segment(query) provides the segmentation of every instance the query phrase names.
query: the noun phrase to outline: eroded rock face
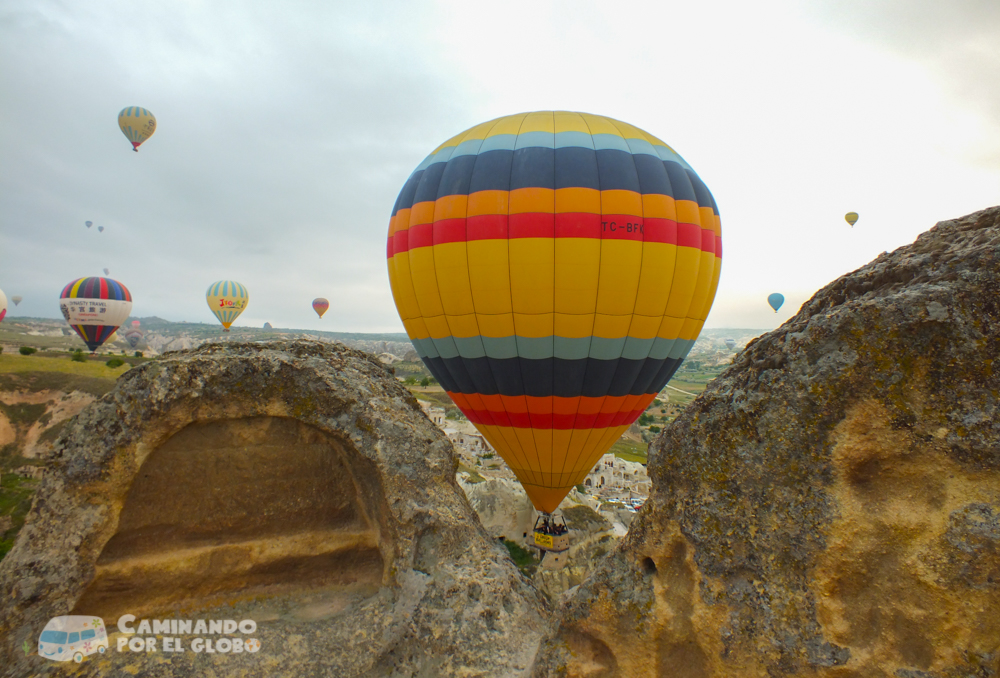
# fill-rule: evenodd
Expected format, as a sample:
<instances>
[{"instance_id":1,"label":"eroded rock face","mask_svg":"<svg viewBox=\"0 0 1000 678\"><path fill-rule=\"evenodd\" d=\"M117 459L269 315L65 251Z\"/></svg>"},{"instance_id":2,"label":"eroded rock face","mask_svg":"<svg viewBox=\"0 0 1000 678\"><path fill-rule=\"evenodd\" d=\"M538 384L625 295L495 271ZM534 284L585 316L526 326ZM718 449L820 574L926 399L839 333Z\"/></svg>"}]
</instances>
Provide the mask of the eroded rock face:
<instances>
[{"instance_id":1,"label":"eroded rock face","mask_svg":"<svg viewBox=\"0 0 1000 678\"><path fill-rule=\"evenodd\" d=\"M111 633L111 652L88 657L78 668L82 675L136 674L170 676L250 676L519 675L527 671L547 623L545 601L517 571L504 550L486 534L455 481L456 459L449 441L422 413L417 403L372 356L328 343L299 341L258 344L214 344L167 356L124 374L113 391L72 419L55 445L53 469L47 474L14 548L0 564L0 639L6 676L59 672L62 666L20 649L25 640L33 650L46 621L60 614L102 616ZM150 619L251 619L257 621L258 653L118 653L115 623L123 613Z\"/></svg>"},{"instance_id":2,"label":"eroded rock face","mask_svg":"<svg viewBox=\"0 0 1000 678\"><path fill-rule=\"evenodd\" d=\"M562 627L542 647L535 675L602 676L798 676L927 678L1000 676L1000 210L994 208L940 224L914 241L821 289L788 323L752 343L649 448L653 494L619 547L561 609Z\"/></svg>"}]
</instances>

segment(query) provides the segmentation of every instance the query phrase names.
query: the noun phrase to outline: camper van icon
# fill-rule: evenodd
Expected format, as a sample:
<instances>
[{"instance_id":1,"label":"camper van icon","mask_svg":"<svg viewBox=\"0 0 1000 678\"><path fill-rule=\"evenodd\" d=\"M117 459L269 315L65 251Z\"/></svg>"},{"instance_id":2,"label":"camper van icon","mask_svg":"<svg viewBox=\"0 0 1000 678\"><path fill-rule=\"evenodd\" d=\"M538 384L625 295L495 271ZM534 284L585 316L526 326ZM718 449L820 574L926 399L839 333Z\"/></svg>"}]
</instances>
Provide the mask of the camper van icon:
<instances>
[{"instance_id":1,"label":"camper van icon","mask_svg":"<svg viewBox=\"0 0 1000 678\"><path fill-rule=\"evenodd\" d=\"M38 655L54 661L67 661L71 659L78 663L86 656L96 652L105 653L109 645L103 620L98 617L73 615L53 617L46 625L39 638L38 647Z\"/></svg>"}]
</instances>

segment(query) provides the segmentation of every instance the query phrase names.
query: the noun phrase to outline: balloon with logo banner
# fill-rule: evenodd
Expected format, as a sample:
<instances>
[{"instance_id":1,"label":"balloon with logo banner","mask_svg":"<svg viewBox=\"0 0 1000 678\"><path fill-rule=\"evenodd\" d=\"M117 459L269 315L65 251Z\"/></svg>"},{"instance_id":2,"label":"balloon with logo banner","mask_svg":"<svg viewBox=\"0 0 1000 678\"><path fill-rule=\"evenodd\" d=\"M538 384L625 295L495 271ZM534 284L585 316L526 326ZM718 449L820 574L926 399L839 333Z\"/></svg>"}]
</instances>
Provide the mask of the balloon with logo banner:
<instances>
[{"instance_id":1,"label":"balloon with logo banner","mask_svg":"<svg viewBox=\"0 0 1000 678\"><path fill-rule=\"evenodd\" d=\"M249 301L249 294L243 285L234 281L225 280L213 283L207 290L206 299L210 308L224 327L224 331L228 332L231 325L245 309Z\"/></svg>"},{"instance_id":2,"label":"balloon with logo banner","mask_svg":"<svg viewBox=\"0 0 1000 678\"><path fill-rule=\"evenodd\" d=\"M89 277L75 280L64 287L60 297L60 305L63 316L84 341L92 352L108 340L128 317L132 306L132 298L127 288L119 282L109 278L97 277Z\"/></svg>"},{"instance_id":3,"label":"balloon with logo banner","mask_svg":"<svg viewBox=\"0 0 1000 678\"><path fill-rule=\"evenodd\" d=\"M686 161L661 140L625 122L586 113L542 111L502 117L471 128L438 146L410 175L391 212L387 249L390 285L399 314L418 354L458 407L508 463L537 509L550 514L655 398L692 349L714 300L721 267L721 221L712 194Z\"/></svg>"},{"instance_id":4,"label":"balloon with logo banner","mask_svg":"<svg viewBox=\"0 0 1000 678\"><path fill-rule=\"evenodd\" d=\"M118 121L120 128L123 133L133 145L133 150L137 152L139 146L156 131L156 120L152 113L146 109L137 106L125 107L119 114Z\"/></svg>"},{"instance_id":5,"label":"balloon with logo banner","mask_svg":"<svg viewBox=\"0 0 1000 678\"><path fill-rule=\"evenodd\" d=\"M322 317L328 309L330 305L328 300L324 298L315 298L312 303L312 307L321 319Z\"/></svg>"}]
</instances>

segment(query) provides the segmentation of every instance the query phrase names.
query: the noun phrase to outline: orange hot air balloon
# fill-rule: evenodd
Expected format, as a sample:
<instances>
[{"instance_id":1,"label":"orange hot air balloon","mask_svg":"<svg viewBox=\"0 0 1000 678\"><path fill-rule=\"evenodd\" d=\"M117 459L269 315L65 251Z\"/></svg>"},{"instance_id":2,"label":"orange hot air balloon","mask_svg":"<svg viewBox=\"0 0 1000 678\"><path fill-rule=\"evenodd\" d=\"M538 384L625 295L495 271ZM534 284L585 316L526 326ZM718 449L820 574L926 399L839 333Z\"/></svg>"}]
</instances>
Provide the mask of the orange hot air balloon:
<instances>
[{"instance_id":1,"label":"orange hot air balloon","mask_svg":"<svg viewBox=\"0 0 1000 678\"><path fill-rule=\"evenodd\" d=\"M551 513L664 387L696 340L713 302L721 268L721 224L714 197L688 164L667 144L632 125L598 115L545 111L504 117L476 126L444 143L420 164L399 193L390 221L387 251L390 286L402 321L420 357L460 409L508 463L538 510Z\"/></svg>"},{"instance_id":2,"label":"orange hot air balloon","mask_svg":"<svg viewBox=\"0 0 1000 678\"><path fill-rule=\"evenodd\" d=\"M330 305L328 300L324 298L315 298L312 303L312 307L321 319L325 313L328 309Z\"/></svg>"}]
</instances>

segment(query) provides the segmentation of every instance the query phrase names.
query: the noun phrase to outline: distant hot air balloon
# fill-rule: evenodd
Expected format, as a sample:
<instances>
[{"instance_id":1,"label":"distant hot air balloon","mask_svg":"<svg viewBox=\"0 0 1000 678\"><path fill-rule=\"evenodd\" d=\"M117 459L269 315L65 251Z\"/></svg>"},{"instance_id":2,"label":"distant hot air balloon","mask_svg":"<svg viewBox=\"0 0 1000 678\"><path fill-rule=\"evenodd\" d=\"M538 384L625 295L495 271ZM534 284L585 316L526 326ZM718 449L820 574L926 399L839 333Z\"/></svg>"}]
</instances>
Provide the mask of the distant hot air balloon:
<instances>
[{"instance_id":1,"label":"distant hot air balloon","mask_svg":"<svg viewBox=\"0 0 1000 678\"><path fill-rule=\"evenodd\" d=\"M98 226L98 230L99 232L103 232L105 230L103 226Z\"/></svg>"},{"instance_id":2,"label":"distant hot air balloon","mask_svg":"<svg viewBox=\"0 0 1000 678\"><path fill-rule=\"evenodd\" d=\"M89 229L93 224L93 222L91 221L85 221L85 226Z\"/></svg>"},{"instance_id":3,"label":"distant hot air balloon","mask_svg":"<svg viewBox=\"0 0 1000 678\"><path fill-rule=\"evenodd\" d=\"M109 278L91 277L78 279L68 284L61 293L60 306L64 317L85 342L92 352L108 340L128 317L132 306L132 298L127 288L119 282Z\"/></svg>"},{"instance_id":4,"label":"distant hot air balloon","mask_svg":"<svg viewBox=\"0 0 1000 678\"><path fill-rule=\"evenodd\" d=\"M7 299L5 294L0 289L0 322L2 322L7 312Z\"/></svg>"},{"instance_id":5,"label":"distant hot air balloon","mask_svg":"<svg viewBox=\"0 0 1000 678\"><path fill-rule=\"evenodd\" d=\"M262 329L269 330L273 329L273 328L270 322L265 322Z\"/></svg>"},{"instance_id":6,"label":"distant hot air balloon","mask_svg":"<svg viewBox=\"0 0 1000 678\"><path fill-rule=\"evenodd\" d=\"M859 217L858 213L854 212L849 212L845 215L845 219L852 227L858 221Z\"/></svg>"},{"instance_id":7,"label":"distant hot air balloon","mask_svg":"<svg viewBox=\"0 0 1000 678\"><path fill-rule=\"evenodd\" d=\"M330 304L328 300L324 298L317 298L313 300L312 305L313 308L320 318L323 316L328 309Z\"/></svg>"},{"instance_id":8,"label":"distant hot air balloon","mask_svg":"<svg viewBox=\"0 0 1000 678\"><path fill-rule=\"evenodd\" d=\"M137 152L139 146L156 131L156 120L152 113L141 107L133 106L124 108L119 114L118 123L123 133L133 145L133 150Z\"/></svg>"},{"instance_id":9,"label":"distant hot air balloon","mask_svg":"<svg viewBox=\"0 0 1000 678\"><path fill-rule=\"evenodd\" d=\"M11 297L11 299L16 307L23 299L23 297L19 295L15 295Z\"/></svg>"},{"instance_id":10,"label":"distant hot air balloon","mask_svg":"<svg viewBox=\"0 0 1000 678\"><path fill-rule=\"evenodd\" d=\"M106 276L109 275L109 270L108 268L104 268L103 271Z\"/></svg>"},{"instance_id":11,"label":"distant hot air balloon","mask_svg":"<svg viewBox=\"0 0 1000 678\"><path fill-rule=\"evenodd\" d=\"M444 143L418 166L400 192L390 218L387 253L390 284L399 314L418 354L450 397L512 468L537 510L550 514L658 394L692 348L714 300L721 267L721 225L715 201L703 182L674 150L655 137L629 124L597 115L548 111L507 116L479 125Z\"/></svg>"},{"instance_id":12,"label":"distant hot air balloon","mask_svg":"<svg viewBox=\"0 0 1000 678\"><path fill-rule=\"evenodd\" d=\"M736 340L729 338L728 338L724 340L727 347L727 348L731 350L735 348L736 344Z\"/></svg>"},{"instance_id":13,"label":"distant hot air balloon","mask_svg":"<svg viewBox=\"0 0 1000 678\"><path fill-rule=\"evenodd\" d=\"M783 295L779 293L771 293L767 298L767 302L777 314L778 309L783 305L784 299Z\"/></svg>"},{"instance_id":14,"label":"distant hot air balloon","mask_svg":"<svg viewBox=\"0 0 1000 678\"><path fill-rule=\"evenodd\" d=\"M132 321L131 322L131 326L134 328L139 328L141 324L140 320L134 320Z\"/></svg>"},{"instance_id":15,"label":"distant hot air balloon","mask_svg":"<svg viewBox=\"0 0 1000 678\"><path fill-rule=\"evenodd\" d=\"M117 341L119 339L117 335L117 332L115 330L108 338L105 343L113 343Z\"/></svg>"},{"instance_id":16,"label":"distant hot air balloon","mask_svg":"<svg viewBox=\"0 0 1000 678\"><path fill-rule=\"evenodd\" d=\"M133 328L128 330L124 335L125 339L131 348L135 349L144 336L143 331Z\"/></svg>"},{"instance_id":17,"label":"distant hot air balloon","mask_svg":"<svg viewBox=\"0 0 1000 678\"><path fill-rule=\"evenodd\" d=\"M209 287L206 296L209 307L223 325L224 331L228 332L231 325L235 320L245 309L249 301L249 296L245 287L240 283L233 281L218 281Z\"/></svg>"}]
</instances>

